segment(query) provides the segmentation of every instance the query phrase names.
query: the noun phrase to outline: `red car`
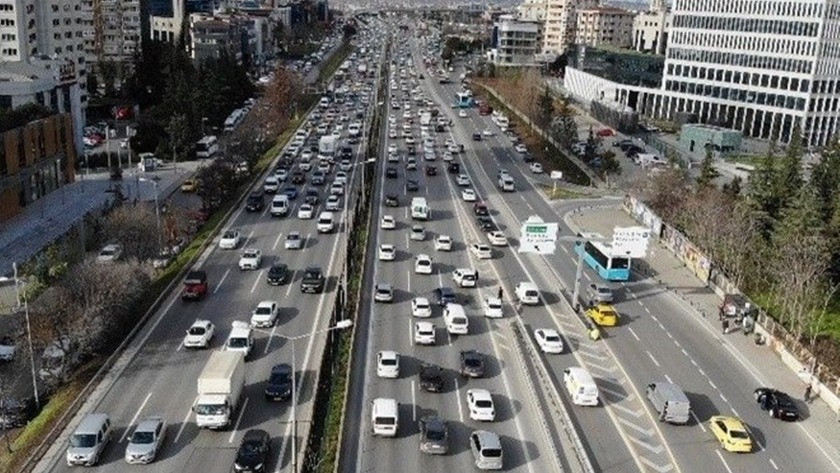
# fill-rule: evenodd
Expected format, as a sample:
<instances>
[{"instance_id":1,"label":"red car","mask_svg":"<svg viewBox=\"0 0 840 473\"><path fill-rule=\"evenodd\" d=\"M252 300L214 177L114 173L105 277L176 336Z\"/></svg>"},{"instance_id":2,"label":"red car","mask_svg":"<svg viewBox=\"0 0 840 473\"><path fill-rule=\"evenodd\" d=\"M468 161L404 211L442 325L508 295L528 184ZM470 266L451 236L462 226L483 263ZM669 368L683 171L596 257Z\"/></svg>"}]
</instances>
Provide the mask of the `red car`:
<instances>
[{"instance_id":1,"label":"red car","mask_svg":"<svg viewBox=\"0 0 840 473\"><path fill-rule=\"evenodd\" d=\"M206 294L208 290L208 286L206 273L203 271L190 271L184 281L181 296L183 300L198 300L203 298Z\"/></svg>"},{"instance_id":2,"label":"red car","mask_svg":"<svg viewBox=\"0 0 840 473\"><path fill-rule=\"evenodd\" d=\"M602 128L596 132L597 136L602 137L609 137L615 135L615 133L612 129L608 128Z\"/></svg>"}]
</instances>

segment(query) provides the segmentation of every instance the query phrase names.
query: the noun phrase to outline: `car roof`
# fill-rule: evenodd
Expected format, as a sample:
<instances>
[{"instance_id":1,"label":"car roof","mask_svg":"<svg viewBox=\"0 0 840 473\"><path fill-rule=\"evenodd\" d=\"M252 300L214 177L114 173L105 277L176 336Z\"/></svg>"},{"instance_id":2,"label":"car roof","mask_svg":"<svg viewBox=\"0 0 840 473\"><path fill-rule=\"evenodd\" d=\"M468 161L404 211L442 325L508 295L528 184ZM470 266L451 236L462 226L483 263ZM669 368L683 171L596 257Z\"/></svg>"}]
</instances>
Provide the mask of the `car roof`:
<instances>
[{"instance_id":1,"label":"car roof","mask_svg":"<svg viewBox=\"0 0 840 473\"><path fill-rule=\"evenodd\" d=\"M383 358L393 359L398 357L399 356L397 352L396 351L388 350L384 350L379 352L380 357Z\"/></svg>"},{"instance_id":2,"label":"car roof","mask_svg":"<svg viewBox=\"0 0 840 473\"><path fill-rule=\"evenodd\" d=\"M271 373L274 374L290 374L292 370L291 366L289 364L281 363L283 364L278 364L273 366L271 369Z\"/></svg>"},{"instance_id":3,"label":"car roof","mask_svg":"<svg viewBox=\"0 0 840 473\"><path fill-rule=\"evenodd\" d=\"M477 400L492 400L492 396L489 390L476 388L478 389L472 389L468 390L468 393L472 393L473 398Z\"/></svg>"},{"instance_id":4,"label":"car roof","mask_svg":"<svg viewBox=\"0 0 840 473\"><path fill-rule=\"evenodd\" d=\"M475 431L471 434L478 438L479 442L483 448L492 449L501 449L501 444L498 435L492 432L486 431Z\"/></svg>"},{"instance_id":5,"label":"car roof","mask_svg":"<svg viewBox=\"0 0 840 473\"><path fill-rule=\"evenodd\" d=\"M741 420L733 417L721 416L715 416L710 419L714 422L722 422L726 426L728 430L739 430L746 431L745 426Z\"/></svg>"},{"instance_id":6,"label":"car roof","mask_svg":"<svg viewBox=\"0 0 840 473\"><path fill-rule=\"evenodd\" d=\"M162 418L158 416L150 416L140 421L134 431L139 432L154 431L157 427L162 421Z\"/></svg>"},{"instance_id":7,"label":"car roof","mask_svg":"<svg viewBox=\"0 0 840 473\"><path fill-rule=\"evenodd\" d=\"M276 301L266 300L258 303L258 307L260 307L276 305Z\"/></svg>"},{"instance_id":8,"label":"car roof","mask_svg":"<svg viewBox=\"0 0 840 473\"><path fill-rule=\"evenodd\" d=\"M209 326L212 322L208 320L204 319L196 319L191 326L192 327L196 326L200 326L204 327Z\"/></svg>"},{"instance_id":9,"label":"car roof","mask_svg":"<svg viewBox=\"0 0 840 473\"><path fill-rule=\"evenodd\" d=\"M420 321L416 321L415 324L416 328L421 329L429 330L433 328L434 327L432 323L430 322Z\"/></svg>"},{"instance_id":10,"label":"car roof","mask_svg":"<svg viewBox=\"0 0 840 473\"><path fill-rule=\"evenodd\" d=\"M270 437L266 431L259 429L250 429L244 434L242 442L255 441L261 441L267 437Z\"/></svg>"}]
</instances>

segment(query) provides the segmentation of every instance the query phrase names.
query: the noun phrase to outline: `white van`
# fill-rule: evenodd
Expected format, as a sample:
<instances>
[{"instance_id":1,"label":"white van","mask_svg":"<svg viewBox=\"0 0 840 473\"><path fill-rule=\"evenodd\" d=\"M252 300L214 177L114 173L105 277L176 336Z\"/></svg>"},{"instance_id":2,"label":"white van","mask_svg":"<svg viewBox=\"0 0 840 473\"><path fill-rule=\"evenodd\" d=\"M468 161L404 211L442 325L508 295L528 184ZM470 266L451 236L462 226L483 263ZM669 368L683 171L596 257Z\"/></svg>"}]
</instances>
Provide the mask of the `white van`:
<instances>
[{"instance_id":1,"label":"white van","mask_svg":"<svg viewBox=\"0 0 840 473\"><path fill-rule=\"evenodd\" d=\"M223 347L223 351L230 351L243 353L244 359L247 361L251 355L254 343L252 327L248 322L238 321L231 322L231 331Z\"/></svg>"},{"instance_id":2,"label":"white van","mask_svg":"<svg viewBox=\"0 0 840 473\"><path fill-rule=\"evenodd\" d=\"M288 196L284 195L275 195L272 200L271 205L270 212L272 216L284 216L288 214L290 210Z\"/></svg>"},{"instance_id":3,"label":"white van","mask_svg":"<svg viewBox=\"0 0 840 473\"><path fill-rule=\"evenodd\" d=\"M76 428L70 438L70 443L66 452L66 461L68 466L82 465L87 466L91 466L96 465L104 450L111 438L111 423L107 414L97 413L93 413L85 416L81 422Z\"/></svg>"},{"instance_id":4,"label":"white van","mask_svg":"<svg viewBox=\"0 0 840 473\"><path fill-rule=\"evenodd\" d=\"M657 416L660 421L676 424L687 424L690 418L690 402L688 398L678 385L668 382L661 381L648 384L646 391L646 396L653 406L657 413Z\"/></svg>"},{"instance_id":5,"label":"white van","mask_svg":"<svg viewBox=\"0 0 840 473\"><path fill-rule=\"evenodd\" d=\"M539 291L536 285L530 282L520 282L515 288L515 295L518 301L525 305L535 305L539 304Z\"/></svg>"},{"instance_id":6,"label":"white van","mask_svg":"<svg viewBox=\"0 0 840 473\"><path fill-rule=\"evenodd\" d=\"M594 380L590 374L585 369L578 367L572 367L565 369L563 377L565 386L574 404L585 406L597 406L599 402L599 392Z\"/></svg>"},{"instance_id":7,"label":"white van","mask_svg":"<svg viewBox=\"0 0 840 473\"><path fill-rule=\"evenodd\" d=\"M334 227L334 214L331 212L321 212L318 218L317 223L317 229L318 233L328 233L333 231Z\"/></svg>"},{"instance_id":8,"label":"white van","mask_svg":"<svg viewBox=\"0 0 840 473\"><path fill-rule=\"evenodd\" d=\"M429 220L430 216L430 209L425 198L421 197L413 197L411 205L411 215L412 219L419 220Z\"/></svg>"},{"instance_id":9,"label":"white van","mask_svg":"<svg viewBox=\"0 0 840 473\"><path fill-rule=\"evenodd\" d=\"M218 144L217 137L213 135L208 135L199 140L196 145L196 158L208 158L214 156L218 151Z\"/></svg>"},{"instance_id":10,"label":"white van","mask_svg":"<svg viewBox=\"0 0 840 473\"><path fill-rule=\"evenodd\" d=\"M377 398L372 401L372 411L371 415L373 435L387 437L396 437L397 435L399 420L399 405L394 399L384 398Z\"/></svg>"},{"instance_id":11,"label":"white van","mask_svg":"<svg viewBox=\"0 0 840 473\"><path fill-rule=\"evenodd\" d=\"M443 316L446 326L448 332L453 335L464 335L468 334L469 322L462 305L453 303L448 303L444 309Z\"/></svg>"}]
</instances>

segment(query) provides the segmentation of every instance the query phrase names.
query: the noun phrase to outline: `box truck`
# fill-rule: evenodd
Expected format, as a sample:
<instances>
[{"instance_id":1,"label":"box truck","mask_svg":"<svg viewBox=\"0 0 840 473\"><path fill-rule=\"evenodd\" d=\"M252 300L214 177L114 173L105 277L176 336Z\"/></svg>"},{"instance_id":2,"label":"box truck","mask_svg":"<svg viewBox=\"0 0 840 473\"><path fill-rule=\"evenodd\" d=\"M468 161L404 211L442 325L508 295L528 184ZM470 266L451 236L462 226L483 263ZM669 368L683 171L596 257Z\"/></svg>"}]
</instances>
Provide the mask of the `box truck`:
<instances>
[{"instance_id":1,"label":"box truck","mask_svg":"<svg viewBox=\"0 0 840 473\"><path fill-rule=\"evenodd\" d=\"M197 381L197 387L198 395L193 408L196 418L196 423L199 428L221 429L230 425L235 410L240 402L245 382L245 361L242 352L224 351L218 351L212 353Z\"/></svg>"}]
</instances>

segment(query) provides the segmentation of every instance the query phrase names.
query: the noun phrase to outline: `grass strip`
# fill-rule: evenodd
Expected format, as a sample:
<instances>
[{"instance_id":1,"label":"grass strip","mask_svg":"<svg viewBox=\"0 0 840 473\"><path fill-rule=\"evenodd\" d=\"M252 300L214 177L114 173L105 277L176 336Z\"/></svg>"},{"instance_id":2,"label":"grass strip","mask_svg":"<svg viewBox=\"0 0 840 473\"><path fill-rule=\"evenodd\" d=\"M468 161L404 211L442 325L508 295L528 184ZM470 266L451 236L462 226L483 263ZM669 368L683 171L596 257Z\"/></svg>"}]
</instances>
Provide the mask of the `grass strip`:
<instances>
[{"instance_id":1,"label":"grass strip","mask_svg":"<svg viewBox=\"0 0 840 473\"><path fill-rule=\"evenodd\" d=\"M316 84L320 86L332 78L333 75L349 55L353 49L352 43L349 39L345 39L337 51L332 54L327 62L320 70Z\"/></svg>"},{"instance_id":2,"label":"grass strip","mask_svg":"<svg viewBox=\"0 0 840 473\"><path fill-rule=\"evenodd\" d=\"M565 188L559 185L555 187L551 185L542 184L538 184L538 186L546 195L550 200L567 199L567 200L576 199L581 199L590 198L591 196L587 194L573 191Z\"/></svg>"}]
</instances>

